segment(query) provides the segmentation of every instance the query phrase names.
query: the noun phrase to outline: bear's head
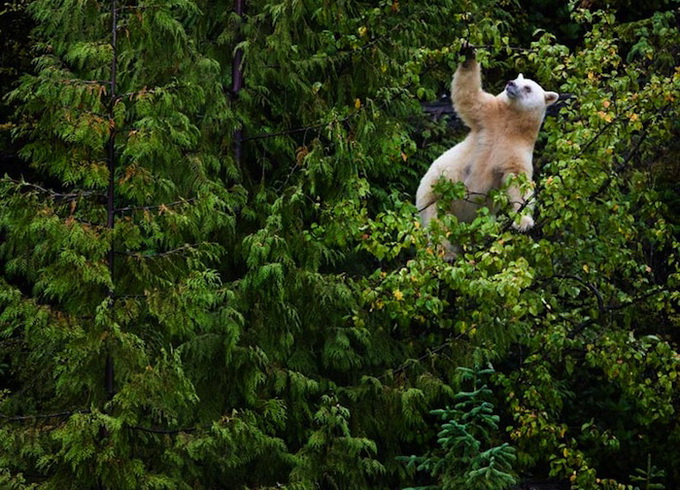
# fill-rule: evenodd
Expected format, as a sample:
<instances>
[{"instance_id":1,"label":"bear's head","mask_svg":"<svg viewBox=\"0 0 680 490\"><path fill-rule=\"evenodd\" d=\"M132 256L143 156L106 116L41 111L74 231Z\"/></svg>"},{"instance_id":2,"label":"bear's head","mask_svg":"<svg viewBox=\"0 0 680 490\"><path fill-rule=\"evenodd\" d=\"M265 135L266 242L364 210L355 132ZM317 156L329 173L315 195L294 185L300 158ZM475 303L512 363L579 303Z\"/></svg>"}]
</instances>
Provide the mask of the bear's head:
<instances>
[{"instance_id":1,"label":"bear's head","mask_svg":"<svg viewBox=\"0 0 680 490\"><path fill-rule=\"evenodd\" d=\"M559 96L556 92L549 91L545 91L539 84L532 80L524 78L521 73L517 78L508 82L501 96L505 97L510 105L522 111L528 111L538 113L543 116L547 107L557 101Z\"/></svg>"}]
</instances>

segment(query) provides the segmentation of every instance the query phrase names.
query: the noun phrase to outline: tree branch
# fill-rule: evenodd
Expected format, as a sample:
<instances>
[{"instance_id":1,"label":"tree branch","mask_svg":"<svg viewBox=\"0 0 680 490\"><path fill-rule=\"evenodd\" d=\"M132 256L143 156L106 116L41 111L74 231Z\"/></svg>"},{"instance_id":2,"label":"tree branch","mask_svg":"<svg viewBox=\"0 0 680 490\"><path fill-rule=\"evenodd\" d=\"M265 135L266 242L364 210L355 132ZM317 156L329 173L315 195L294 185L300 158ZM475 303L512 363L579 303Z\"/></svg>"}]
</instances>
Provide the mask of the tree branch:
<instances>
[{"instance_id":1,"label":"tree branch","mask_svg":"<svg viewBox=\"0 0 680 490\"><path fill-rule=\"evenodd\" d=\"M189 199L181 200L165 204L144 206L129 206L115 209L115 213L122 213L138 211L148 211L161 208L167 208L177 206L184 204L189 204L196 201L198 198L191 198Z\"/></svg>"},{"instance_id":2,"label":"tree branch","mask_svg":"<svg viewBox=\"0 0 680 490\"><path fill-rule=\"evenodd\" d=\"M598 309L601 313L605 313L607 311L607 307L605 307L604 301L601 292L591 283L586 281L578 276L574 275L564 274L566 275L556 275L552 278L563 279L569 279L574 280L580 283L588 288L593 294L597 298Z\"/></svg>"},{"instance_id":3,"label":"tree branch","mask_svg":"<svg viewBox=\"0 0 680 490\"><path fill-rule=\"evenodd\" d=\"M19 416L8 416L0 413L0 419L12 422L17 422L41 419L69 417L76 414L88 414L92 411L88 409L81 409L79 410L75 410L65 411L48 414L39 414Z\"/></svg>"},{"instance_id":4,"label":"tree branch","mask_svg":"<svg viewBox=\"0 0 680 490\"><path fill-rule=\"evenodd\" d=\"M58 200L73 201L82 198L94 196L99 197L103 197L106 195L97 191L83 191L67 193L62 193L43 187L39 185L20 180L9 178L3 179L22 187L27 187L48 195L53 199Z\"/></svg>"},{"instance_id":5,"label":"tree branch","mask_svg":"<svg viewBox=\"0 0 680 490\"><path fill-rule=\"evenodd\" d=\"M134 425L127 425L128 428L138 431L149 433L157 434L172 435L182 433L189 433L194 432L200 429L208 429L212 426L208 425L198 426L176 429L161 429L145 427Z\"/></svg>"},{"instance_id":6,"label":"tree branch","mask_svg":"<svg viewBox=\"0 0 680 490\"><path fill-rule=\"evenodd\" d=\"M136 252L116 251L116 254L126 256L138 258L153 258L164 257L177 254L186 251L195 249L195 245L186 244L178 248L162 252L156 252L146 253Z\"/></svg>"}]
</instances>

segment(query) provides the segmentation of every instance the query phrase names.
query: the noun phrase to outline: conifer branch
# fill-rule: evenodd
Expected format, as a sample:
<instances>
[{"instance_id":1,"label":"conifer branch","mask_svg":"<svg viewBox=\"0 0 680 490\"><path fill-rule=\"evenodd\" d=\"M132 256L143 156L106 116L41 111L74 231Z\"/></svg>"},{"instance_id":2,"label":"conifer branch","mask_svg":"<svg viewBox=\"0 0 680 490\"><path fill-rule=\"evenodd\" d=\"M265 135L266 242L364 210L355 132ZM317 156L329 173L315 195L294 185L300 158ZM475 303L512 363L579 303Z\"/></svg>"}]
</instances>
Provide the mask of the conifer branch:
<instances>
[{"instance_id":1,"label":"conifer branch","mask_svg":"<svg viewBox=\"0 0 680 490\"><path fill-rule=\"evenodd\" d=\"M78 414L88 414L92 411L88 409L80 409L78 410L71 410L47 414L38 414L18 416L8 416L0 413L0 419L2 419L11 422L19 422L35 420L41 419L70 417L70 416Z\"/></svg>"},{"instance_id":2,"label":"conifer branch","mask_svg":"<svg viewBox=\"0 0 680 490\"><path fill-rule=\"evenodd\" d=\"M318 124L310 126L296 128L288 130L284 130L279 132L269 133L262 133L257 135L246 137L241 139L241 142L245 142L257 140L264 139L272 138L280 136L284 136L312 130L319 129L327 125L328 124Z\"/></svg>"},{"instance_id":3,"label":"conifer branch","mask_svg":"<svg viewBox=\"0 0 680 490\"><path fill-rule=\"evenodd\" d=\"M23 180L19 180L11 178L5 178L5 180L21 187L28 187L44 194L49 195L52 199L57 200L72 201L93 196L103 198L105 194L98 191L83 191L64 193L58 192L41 186L37 184L27 182Z\"/></svg>"},{"instance_id":4,"label":"conifer branch","mask_svg":"<svg viewBox=\"0 0 680 490\"><path fill-rule=\"evenodd\" d=\"M116 254L126 256L138 258L160 258L178 254L187 251L195 250L198 246L194 244L186 244L178 248L162 252L148 252L144 253L140 252L134 252L116 251Z\"/></svg>"},{"instance_id":5,"label":"conifer branch","mask_svg":"<svg viewBox=\"0 0 680 490\"><path fill-rule=\"evenodd\" d=\"M0 414L0 419L10 422L28 422L42 419L59 418L66 418L80 414L90 414L93 412L89 409L79 409L77 410L69 410L46 414L37 414L29 415L11 416ZM194 432L200 430L205 430L210 429L212 425L207 424L176 429L167 429L147 427L126 424L126 427L138 431L149 433L169 435Z\"/></svg>"},{"instance_id":6,"label":"conifer branch","mask_svg":"<svg viewBox=\"0 0 680 490\"><path fill-rule=\"evenodd\" d=\"M195 202L198 198L189 198L164 204L143 206L130 206L119 208L115 208L114 212L117 214L119 213L123 213L139 211L149 211L157 209L174 207Z\"/></svg>"},{"instance_id":7,"label":"conifer branch","mask_svg":"<svg viewBox=\"0 0 680 490\"><path fill-rule=\"evenodd\" d=\"M173 435L183 433L190 433L195 432L202 429L209 429L212 425L204 425L184 428L174 429L162 429L146 427L135 425L127 425L127 427L134 430L148 433L168 435Z\"/></svg>"},{"instance_id":8,"label":"conifer branch","mask_svg":"<svg viewBox=\"0 0 680 490\"><path fill-rule=\"evenodd\" d=\"M71 79L67 79L62 82L66 85L96 85L100 86L109 85L112 83L108 80L93 80ZM66 106L69 107L71 106Z\"/></svg>"},{"instance_id":9,"label":"conifer branch","mask_svg":"<svg viewBox=\"0 0 680 490\"><path fill-rule=\"evenodd\" d=\"M0 419L10 422L26 422L43 419L58 418L66 418L80 414L90 414L93 412L89 409L80 409L78 410L69 410L46 414L38 414L15 416L11 416L0 414ZM174 429L166 429L145 427L136 425L126 425L128 428L143 432L169 435L183 433L190 433L202 429L209 429L212 425L204 425Z\"/></svg>"}]
</instances>

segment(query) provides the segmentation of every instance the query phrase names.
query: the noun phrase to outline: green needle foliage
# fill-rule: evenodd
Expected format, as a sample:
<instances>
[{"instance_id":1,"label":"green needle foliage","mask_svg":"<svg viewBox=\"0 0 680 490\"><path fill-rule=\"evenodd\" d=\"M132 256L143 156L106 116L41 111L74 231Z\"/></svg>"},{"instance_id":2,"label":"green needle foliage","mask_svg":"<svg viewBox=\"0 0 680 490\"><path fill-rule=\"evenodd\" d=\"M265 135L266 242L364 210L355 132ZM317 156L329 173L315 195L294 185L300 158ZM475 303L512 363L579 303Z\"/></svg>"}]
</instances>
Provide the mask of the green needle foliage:
<instances>
[{"instance_id":1,"label":"green needle foliage","mask_svg":"<svg viewBox=\"0 0 680 490\"><path fill-rule=\"evenodd\" d=\"M666 488L663 484L654 482L657 478L662 480L666 473L664 470L660 470L655 466L652 465L651 454L648 454L647 463L646 467L644 469L636 467L635 474L630 476L632 482L638 483L640 489L649 490L663 490Z\"/></svg>"},{"instance_id":2,"label":"green needle foliage","mask_svg":"<svg viewBox=\"0 0 680 490\"><path fill-rule=\"evenodd\" d=\"M230 3L201 0L34 0L26 7L35 28L30 39L33 60L2 104L18 108L12 119L0 121L3 150L10 131L24 163L10 165L0 183L0 487L73 489L218 488L399 488L415 483L400 454L438 455L437 475L473 487L488 478L503 486L526 475L569 480L573 488L613 488L643 481L673 489L680 481L678 406L680 387L677 165L680 113L679 31L677 6L631 9L621 0L619 13L573 2L559 11L567 40L536 21L550 12L550 1L521 7L514 2L382 0L378 1L246 0L243 16ZM447 217L428 234L419 225L412 195L431 161L463 136L422 109L446 91L464 40L478 46L488 91L500 91L504 81L523 71L547 88L574 95L557 117L546 119L536 150L536 227L530 234L515 234L505 213L492 218L486 209L470 224ZM459 367L495 365L483 389L460 396ZM446 235L464 248L455 263L445 263L431 244ZM448 405L455 408L437 413L447 426L438 428L429 412ZM441 188L448 197L462 190ZM633 467L648 470L629 477Z\"/></svg>"},{"instance_id":3,"label":"green needle foliage","mask_svg":"<svg viewBox=\"0 0 680 490\"><path fill-rule=\"evenodd\" d=\"M422 457L415 456L398 458L419 471L426 471L438 480L438 484L424 487L413 487L412 490L436 489L501 489L508 488L516 483L516 479L511 473L515 459L515 449L507 443L493 446L493 436L498 433L500 417L493 414L493 404L486 400L493 394L486 384L478 387L478 377L494 373L492 368L475 370L467 368L459 368L462 381L472 381L472 391L457 393L453 400L459 402L451 408L433 410L431 413L443 421L437 440L440 449L432 454Z\"/></svg>"}]
</instances>

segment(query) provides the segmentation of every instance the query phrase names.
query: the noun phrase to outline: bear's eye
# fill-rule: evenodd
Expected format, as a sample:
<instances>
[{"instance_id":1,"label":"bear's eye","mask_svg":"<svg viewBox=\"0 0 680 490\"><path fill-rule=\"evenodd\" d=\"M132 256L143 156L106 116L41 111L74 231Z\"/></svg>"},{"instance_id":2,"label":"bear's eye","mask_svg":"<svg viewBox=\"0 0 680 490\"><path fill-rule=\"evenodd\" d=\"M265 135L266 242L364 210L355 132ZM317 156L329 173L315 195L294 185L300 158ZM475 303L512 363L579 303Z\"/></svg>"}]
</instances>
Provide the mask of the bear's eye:
<instances>
[{"instance_id":1,"label":"bear's eye","mask_svg":"<svg viewBox=\"0 0 680 490\"><path fill-rule=\"evenodd\" d=\"M525 92L527 93L531 93L531 87L529 86L525 86L524 89Z\"/></svg>"}]
</instances>

